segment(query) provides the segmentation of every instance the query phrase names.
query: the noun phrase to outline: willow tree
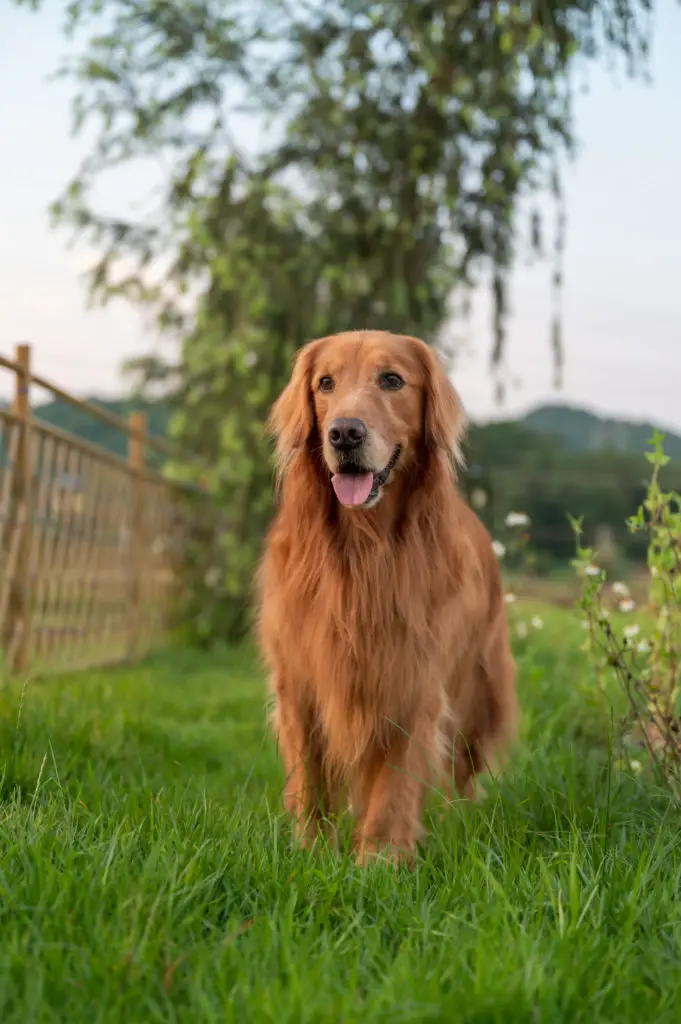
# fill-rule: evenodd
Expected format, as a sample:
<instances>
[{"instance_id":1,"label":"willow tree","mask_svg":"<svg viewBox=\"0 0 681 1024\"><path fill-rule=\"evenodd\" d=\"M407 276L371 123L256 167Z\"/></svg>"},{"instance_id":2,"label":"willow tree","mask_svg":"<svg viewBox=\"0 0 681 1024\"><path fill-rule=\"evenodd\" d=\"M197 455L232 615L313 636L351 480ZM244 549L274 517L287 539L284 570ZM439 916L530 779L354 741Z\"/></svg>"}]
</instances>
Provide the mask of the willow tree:
<instances>
[{"instance_id":1,"label":"willow tree","mask_svg":"<svg viewBox=\"0 0 681 1024\"><path fill-rule=\"evenodd\" d=\"M548 189L557 201L553 236L554 286L559 288L562 241L561 161L573 146L572 84L580 63L608 55L624 60L631 74L645 69L653 0L543 0L515 3L498 0L181 0L73 0L65 6L65 27L77 54L63 69L76 80L75 128L93 133L93 150L55 205L56 219L72 227L101 254L89 281L98 300L122 295L152 309L162 329L181 343L166 360L139 358L135 367L146 381L163 381L176 400L175 435L212 463L210 484L223 499L226 519L221 559L227 571L209 574L215 600L204 620L204 632L238 633L247 621L249 582L269 510L270 476L261 422L287 374L293 350L312 336L352 327L398 328L440 342L453 305L482 280L490 281L495 299L490 363L499 371L504 365L508 275L518 254L528 245L541 252L544 228L531 200ZM113 169L151 158L164 168L160 202L139 219L106 215L95 201L99 178ZM246 157L234 132L234 115L246 109L262 130L256 153ZM550 326L557 369L562 358L558 320Z\"/></svg>"}]
</instances>

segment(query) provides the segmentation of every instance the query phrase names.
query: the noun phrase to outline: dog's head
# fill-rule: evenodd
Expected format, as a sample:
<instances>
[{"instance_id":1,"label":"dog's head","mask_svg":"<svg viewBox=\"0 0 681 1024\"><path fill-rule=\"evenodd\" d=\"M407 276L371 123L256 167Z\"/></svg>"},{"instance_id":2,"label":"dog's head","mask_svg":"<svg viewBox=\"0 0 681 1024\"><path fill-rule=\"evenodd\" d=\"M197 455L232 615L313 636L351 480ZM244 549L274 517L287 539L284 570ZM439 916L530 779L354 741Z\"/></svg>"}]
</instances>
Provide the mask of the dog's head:
<instances>
[{"instance_id":1,"label":"dog's head","mask_svg":"<svg viewBox=\"0 0 681 1024\"><path fill-rule=\"evenodd\" d=\"M336 497L341 504L358 508L373 508L396 475L427 454L438 450L458 458L458 445L465 424L460 400L434 352L419 339L377 331L342 333L312 342L298 352L291 380L273 407L269 425L276 438L279 464L284 469L297 449L312 445L320 446Z\"/></svg>"}]
</instances>

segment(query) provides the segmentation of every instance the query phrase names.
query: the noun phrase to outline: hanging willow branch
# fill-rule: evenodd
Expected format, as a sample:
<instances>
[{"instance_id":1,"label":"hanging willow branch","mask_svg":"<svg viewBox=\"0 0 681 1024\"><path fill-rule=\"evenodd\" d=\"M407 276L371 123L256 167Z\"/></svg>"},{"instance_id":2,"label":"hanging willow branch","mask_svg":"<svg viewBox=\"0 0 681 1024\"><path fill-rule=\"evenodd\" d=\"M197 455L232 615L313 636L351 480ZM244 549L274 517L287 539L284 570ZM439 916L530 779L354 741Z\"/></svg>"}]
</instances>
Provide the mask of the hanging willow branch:
<instances>
[{"instance_id":1,"label":"hanging willow branch","mask_svg":"<svg viewBox=\"0 0 681 1024\"><path fill-rule=\"evenodd\" d=\"M556 389L562 387L562 378L564 358L562 332L561 302L563 283L563 270L566 236L566 211L564 194L557 166L552 175L552 191L555 203L556 215L556 224L553 255L552 283L551 344L554 367L554 385Z\"/></svg>"}]
</instances>

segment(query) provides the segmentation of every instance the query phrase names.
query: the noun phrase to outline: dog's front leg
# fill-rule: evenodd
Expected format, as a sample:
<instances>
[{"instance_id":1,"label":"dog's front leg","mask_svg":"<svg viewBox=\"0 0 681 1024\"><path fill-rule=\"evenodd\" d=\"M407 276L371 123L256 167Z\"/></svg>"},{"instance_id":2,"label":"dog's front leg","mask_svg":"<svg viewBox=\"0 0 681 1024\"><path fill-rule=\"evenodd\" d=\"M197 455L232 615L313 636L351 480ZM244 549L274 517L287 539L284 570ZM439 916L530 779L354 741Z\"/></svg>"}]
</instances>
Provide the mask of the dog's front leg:
<instances>
[{"instance_id":1,"label":"dog's front leg","mask_svg":"<svg viewBox=\"0 0 681 1024\"><path fill-rule=\"evenodd\" d=\"M400 861L412 862L421 832L421 817L424 801L434 766L433 762L441 746L436 722L423 722L412 736L396 731L387 750L368 762L364 783L366 801L358 832L358 862L364 865L374 858L384 856L395 865Z\"/></svg>"},{"instance_id":2,"label":"dog's front leg","mask_svg":"<svg viewBox=\"0 0 681 1024\"><path fill-rule=\"evenodd\" d=\"M322 767L321 751L313 733L311 716L297 698L287 692L286 688L280 685L276 687L277 698L274 722L285 772L284 806L293 819L296 836L304 846L310 846L317 836L326 814L326 797Z\"/></svg>"}]
</instances>

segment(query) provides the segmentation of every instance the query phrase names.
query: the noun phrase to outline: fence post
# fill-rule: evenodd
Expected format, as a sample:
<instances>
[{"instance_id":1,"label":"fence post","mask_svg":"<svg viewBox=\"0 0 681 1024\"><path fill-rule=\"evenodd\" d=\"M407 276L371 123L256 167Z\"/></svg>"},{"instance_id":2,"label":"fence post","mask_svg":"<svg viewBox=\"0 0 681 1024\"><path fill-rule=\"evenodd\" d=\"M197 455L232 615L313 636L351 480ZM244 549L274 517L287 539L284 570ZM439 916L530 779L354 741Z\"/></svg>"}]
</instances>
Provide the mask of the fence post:
<instances>
[{"instance_id":1,"label":"fence post","mask_svg":"<svg viewBox=\"0 0 681 1024\"><path fill-rule=\"evenodd\" d=\"M143 491L145 458L144 457L145 448L144 439L146 431L146 416L139 412L132 412L129 419L130 429L128 444L128 458L131 474L131 510L129 548L130 552L129 575L129 613L130 617L129 654L131 658L137 653L141 604L141 564L144 540L143 535Z\"/></svg>"},{"instance_id":2,"label":"fence post","mask_svg":"<svg viewBox=\"0 0 681 1024\"><path fill-rule=\"evenodd\" d=\"M31 594L30 575L32 513L32 471L30 390L31 374L31 353L29 344L20 344L16 346L15 358L18 368L15 378L15 391L13 407L18 433L15 464L12 468L11 515L14 528L12 540L17 545L15 564L11 582L7 625L9 664L10 670L15 673L25 672L28 668L30 657L30 598Z\"/></svg>"}]
</instances>

